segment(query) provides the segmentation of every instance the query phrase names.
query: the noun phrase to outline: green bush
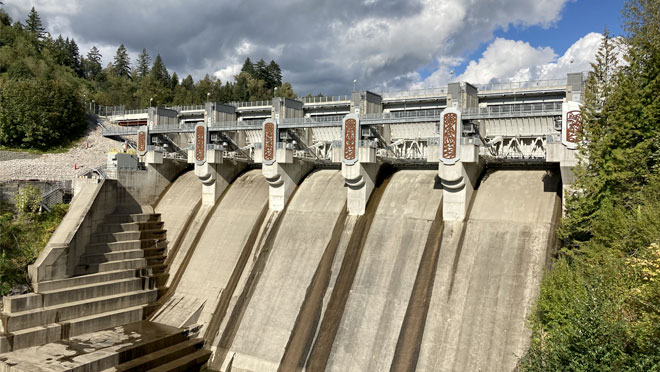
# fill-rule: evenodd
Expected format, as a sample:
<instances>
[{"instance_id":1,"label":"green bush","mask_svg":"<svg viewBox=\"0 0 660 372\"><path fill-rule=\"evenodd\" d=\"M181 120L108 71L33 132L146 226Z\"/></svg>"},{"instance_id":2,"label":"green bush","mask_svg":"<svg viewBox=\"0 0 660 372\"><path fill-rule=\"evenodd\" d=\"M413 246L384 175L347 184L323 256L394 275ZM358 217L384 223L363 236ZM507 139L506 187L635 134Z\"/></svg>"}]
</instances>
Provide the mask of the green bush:
<instances>
[{"instance_id":1,"label":"green bush","mask_svg":"<svg viewBox=\"0 0 660 372\"><path fill-rule=\"evenodd\" d=\"M6 295L14 287L21 284L30 285L29 279L27 275L27 266L35 261L66 213L69 205L55 205L50 212L21 217L15 207L5 203L0 205L0 295Z\"/></svg>"},{"instance_id":2,"label":"green bush","mask_svg":"<svg viewBox=\"0 0 660 372\"><path fill-rule=\"evenodd\" d=\"M25 185L19 192L14 195L14 200L16 209L19 217L31 217L35 215L40 209L42 201L42 197L41 192L38 188L32 185Z\"/></svg>"},{"instance_id":3,"label":"green bush","mask_svg":"<svg viewBox=\"0 0 660 372\"><path fill-rule=\"evenodd\" d=\"M78 95L76 88L63 80L46 80L31 78L20 80L6 79L0 81L2 88L0 92L0 145L7 147L44 150L70 142L72 138L79 137L86 126L84 110L81 104L82 100Z\"/></svg>"}]
</instances>

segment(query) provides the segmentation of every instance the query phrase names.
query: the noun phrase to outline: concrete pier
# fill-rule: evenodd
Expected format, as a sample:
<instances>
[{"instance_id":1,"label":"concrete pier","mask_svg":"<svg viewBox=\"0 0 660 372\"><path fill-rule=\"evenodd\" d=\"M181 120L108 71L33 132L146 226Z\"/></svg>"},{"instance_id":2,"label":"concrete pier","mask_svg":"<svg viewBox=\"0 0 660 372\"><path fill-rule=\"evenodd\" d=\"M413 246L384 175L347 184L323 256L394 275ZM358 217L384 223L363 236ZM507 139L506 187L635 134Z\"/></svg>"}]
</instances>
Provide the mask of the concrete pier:
<instances>
[{"instance_id":1,"label":"concrete pier","mask_svg":"<svg viewBox=\"0 0 660 372\"><path fill-rule=\"evenodd\" d=\"M270 165L264 164L262 169L262 173L269 185L269 208L274 211L282 211L296 187L302 180L314 167L313 163L295 160L291 157L291 163L277 162ZM281 151L284 158L286 149L277 149L285 151Z\"/></svg>"}]
</instances>

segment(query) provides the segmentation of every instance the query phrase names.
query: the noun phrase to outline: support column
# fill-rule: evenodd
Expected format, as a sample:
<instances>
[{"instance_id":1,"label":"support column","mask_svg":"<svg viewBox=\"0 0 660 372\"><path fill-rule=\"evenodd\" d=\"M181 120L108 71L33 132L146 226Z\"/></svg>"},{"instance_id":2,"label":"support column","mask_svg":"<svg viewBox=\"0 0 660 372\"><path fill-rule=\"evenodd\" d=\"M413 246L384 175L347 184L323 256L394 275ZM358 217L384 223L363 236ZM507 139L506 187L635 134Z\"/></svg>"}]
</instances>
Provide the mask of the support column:
<instances>
[{"instance_id":1,"label":"support column","mask_svg":"<svg viewBox=\"0 0 660 372\"><path fill-rule=\"evenodd\" d=\"M579 162L577 155L580 134L582 129L582 122L581 105L577 102L571 101L567 101L562 103L562 124L560 137L560 141L547 142L546 161L550 163L559 163L560 171L562 182L562 200L565 200L566 194L573 190L573 186L575 179L574 172L574 168ZM562 202L562 212L564 207Z\"/></svg>"},{"instance_id":2,"label":"support column","mask_svg":"<svg viewBox=\"0 0 660 372\"><path fill-rule=\"evenodd\" d=\"M368 164L358 162L358 163L351 165L342 164L342 175L345 179L345 184L347 187L347 206L349 215L364 215L366 209L366 205L375 185L376 178L381 164L374 163Z\"/></svg>"},{"instance_id":3,"label":"support column","mask_svg":"<svg viewBox=\"0 0 660 372\"><path fill-rule=\"evenodd\" d=\"M261 150L255 152L255 158L261 158L262 164L262 173L269 185L269 208L274 211L282 211L286 205L291 195L304 176L310 172L314 167L313 163L295 159L293 155L293 144L285 142L278 142L279 137L278 126L278 119L267 119L264 123L262 129L262 135L263 141Z\"/></svg>"},{"instance_id":4,"label":"support column","mask_svg":"<svg viewBox=\"0 0 660 372\"><path fill-rule=\"evenodd\" d=\"M360 140L361 136L359 118L357 114L349 114L344 118L342 126L342 175L345 179L345 183L347 187L347 206L349 215L364 215L366 209L366 205L375 185L376 178L381 164L377 161L376 154L376 147L374 142Z\"/></svg>"},{"instance_id":5,"label":"support column","mask_svg":"<svg viewBox=\"0 0 660 372\"><path fill-rule=\"evenodd\" d=\"M446 165L439 162L439 175L443 188L443 221L462 221L467 217L467 213L474 189L479 176L483 170L483 163L466 163L459 161L452 165Z\"/></svg>"},{"instance_id":6,"label":"support column","mask_svg":"<svg viewBox=\"0 0 660 372\"><path fill-rule=\"evenodd\" d=\"M477 180L483 169L483 164L479 158L479 147L474 144L462 144L462 135L461 114L460 110L454 107L448 107L441 115L441 144L439 167L439 175L443 188L443 221L462 221L466 218L468 209Z\"/></svg>"},{"instance_id":7,"label":"support column","mask_svg":"<svg viewBox=\"0 0 660 372\"><path fill-rule=\"evenodd\" d=\"M236 161L232 159L222 159L223 147L209 143L207 120L205 122L197 125L195 128L195 139L194 148L188 156L188 161L195 164L195 174L202 182L202 205L207 206L213 206L224 191L235 178L247 167L246 163Z\"/></svg>"}]
</instances>

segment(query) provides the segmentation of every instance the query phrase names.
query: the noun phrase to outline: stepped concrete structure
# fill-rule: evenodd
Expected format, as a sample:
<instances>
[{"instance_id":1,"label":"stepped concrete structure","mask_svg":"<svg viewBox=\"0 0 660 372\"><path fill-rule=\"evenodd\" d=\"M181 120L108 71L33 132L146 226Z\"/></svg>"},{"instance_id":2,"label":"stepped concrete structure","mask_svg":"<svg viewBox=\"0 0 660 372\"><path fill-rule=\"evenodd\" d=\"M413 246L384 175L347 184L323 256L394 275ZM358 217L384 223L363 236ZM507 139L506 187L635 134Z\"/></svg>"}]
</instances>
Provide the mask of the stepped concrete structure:
<instances>
[{"instance_id":1,"label":"stepped concrete structure","mask_svg":"<svg viewBox=\"0 0 660 372\"><path fill-rule=\"evenodd\" d=\"M514 371L530 340L525 325L555 242L554 231L562 212L561 200L571 188L581 125L580 105L584 74L569 74L565 80L475 86L463 81L440 89L382 93L362 91L343 97L316 97L299 100L278 98L266 102L210 103L192 107L152 108L143 112L104 109L105 118L118 124L104 128L105 136L134 136L140 164L127 170L112 156L106 169L74 180L76 194L63 221L35 263L28 268L34 293L4 298L0 326L0 371L311 371Z\"/></svg>"}]
</instances>

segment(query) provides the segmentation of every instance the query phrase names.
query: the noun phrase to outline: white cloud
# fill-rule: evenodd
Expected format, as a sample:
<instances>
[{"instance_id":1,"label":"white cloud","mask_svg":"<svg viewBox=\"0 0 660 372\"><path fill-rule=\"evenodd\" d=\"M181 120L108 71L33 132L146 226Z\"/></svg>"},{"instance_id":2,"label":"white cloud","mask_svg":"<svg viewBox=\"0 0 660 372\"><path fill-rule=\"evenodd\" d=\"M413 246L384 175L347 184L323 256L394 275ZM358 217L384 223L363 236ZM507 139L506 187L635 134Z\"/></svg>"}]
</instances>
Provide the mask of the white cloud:
<instances>
[{"instance_id":1,"label":"white cloud","mask_svg":"<svg viewBox=\"0 0 660 372\"><path fill-rule=\"evenodd\" d=\"M5 8L15 19L24 19L31 6L35 6L52 33L65 33L77 40L84 54L91 45L101 46L105 62L110 61L118 45L122 42L133 55L145 48L153 55L161 54L170 71L177 71L181 77L191 73L198 79L205 73L216 71L224 77L248 56L254 59L276 60L283 69L284 80L291 81L299 93L345 94L354 79L358 79L362 87L368 89L384 89L405 88L420 82L419 69L437 71L431 80L445 80L452 65L446 61L459 59L491 39L494 31L516 25L549 27L559 19L566 0L471 0L335 0L328 2L301 0L266 2L255 0L209 2L205 0L173 1L149 1L119 0L111 2L96 0L71 0L63 3L53 0L4 0Z\"/></svg>"},{"instance_id":2,"label":"white cloud","mask_svg":"<svg viewBox=\"0 0 660 372\"><path fill-rule=\"evenodd\" d=\"M521 41L516 41L497 38L487 47L479 61L471 61L463 73L455 79L461 81L466 81L478 83L488 83L494 80L499 80L505 77L513 77L520 73L523 69L548 63L554 60L555 54L552 48L547 47L543 48L534 48L529 43Z\"/></svg>"},{"instance_id":3,"label":"white cloud","mask_svg":"<svg viewBox=\"0 0 660 372\"><path fill-rule=\"evenodd\" d=\"M214 75L216 78L220 79L223 83L227 81L233 80L234 76L239 74L240 70L241 70L242 66L241 64L235 64L226 67L215 72Z\"/></svg>"},{"instance_id":4,"label":"white cloud","mask_svg":"<svg viewBox=\"0 0 660 372\"><path fill-rule=\"evenodd\" d=\"M464 72L458 76L452 76L449 72L453 67L460 64L461 60L445 60L444 63L439 63L439 68L425 79L412 86L416 88L445 86L449 81L466 81L476 84L496 82L541 80L565 78L568 73L589 71L598 49L602 40L602 35L598 33L589 33L578 40L568 48L563 55L557 56L554 50L549 47L535 47L526 42L496 38L486 49L480 58L469 62Z\"/></svg>"}]
</instances>

